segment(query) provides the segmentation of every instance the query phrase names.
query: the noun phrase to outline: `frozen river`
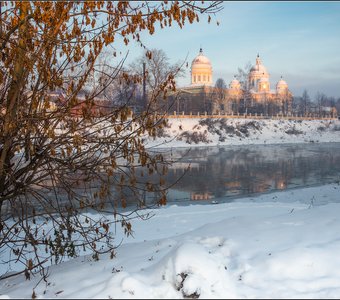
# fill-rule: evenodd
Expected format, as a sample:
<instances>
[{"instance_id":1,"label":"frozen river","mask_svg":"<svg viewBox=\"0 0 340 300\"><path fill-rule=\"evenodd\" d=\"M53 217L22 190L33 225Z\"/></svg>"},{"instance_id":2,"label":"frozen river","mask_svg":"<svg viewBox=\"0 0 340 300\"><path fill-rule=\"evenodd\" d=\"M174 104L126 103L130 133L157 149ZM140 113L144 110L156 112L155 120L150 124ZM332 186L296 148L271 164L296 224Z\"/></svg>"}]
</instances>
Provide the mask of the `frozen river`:
<instances>
[{"instance_id":1,"label":"frozen river","mask_svg":"<svg viewBox=\"0 0 340 300\"><path fill-rule=\"evenodd\" d=\"M166 153L174 159L180 160L171 166L166 177L167 183L175 183L179 177L183 176L168 192L168 203L186 203L196 201L212 201L225 202L234 201L240 197L260 194L274 191L326 184L340 181L340 143L325 143L323 144L293 144L271 145L260 145L194 148L190 150L179 148Z\"/></svg>"}]
</instances>

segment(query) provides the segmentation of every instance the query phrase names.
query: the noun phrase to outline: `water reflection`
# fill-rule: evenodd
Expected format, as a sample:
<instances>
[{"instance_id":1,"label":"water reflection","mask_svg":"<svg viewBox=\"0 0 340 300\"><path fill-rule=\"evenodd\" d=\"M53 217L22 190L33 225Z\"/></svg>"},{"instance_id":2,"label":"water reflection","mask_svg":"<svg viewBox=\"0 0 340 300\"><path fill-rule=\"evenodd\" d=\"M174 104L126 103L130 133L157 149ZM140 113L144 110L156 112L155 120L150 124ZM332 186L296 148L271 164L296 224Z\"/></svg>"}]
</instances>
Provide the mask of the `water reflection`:
<instances>
[{"instance_id":1,"label":"water reflection","mask_svg":"<svg viewBox=\"0 0 340 300\"><path fill-rule=\"evenodd\" d=\"M340 179L340 143L322 144L278 145L256 145L246 146L193 148L188 154L186 149L173 150L169 155L173 158L181 158L178 162L173 164L170 168L166 178L167 183L175 182L180 175L184 177L168 192L168 202L173 202L205 200L210 200L214 198L223 198L227 201L238 196L244 196L267 192L334 182Z\"/></svg>"}]
</instances>

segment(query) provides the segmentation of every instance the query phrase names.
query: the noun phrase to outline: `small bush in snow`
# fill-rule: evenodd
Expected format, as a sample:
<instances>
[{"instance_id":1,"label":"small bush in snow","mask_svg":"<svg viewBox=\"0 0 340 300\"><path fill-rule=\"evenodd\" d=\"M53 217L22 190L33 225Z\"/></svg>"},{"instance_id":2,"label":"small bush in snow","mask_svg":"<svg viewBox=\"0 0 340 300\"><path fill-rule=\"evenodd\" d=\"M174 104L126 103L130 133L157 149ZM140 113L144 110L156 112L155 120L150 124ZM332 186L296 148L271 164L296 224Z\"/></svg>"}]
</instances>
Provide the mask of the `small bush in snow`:
<instances>
[{"instance_id":1,"label":"small bush in snow","mask_svg":"<svg viewBox=\"0 0 340 300\"><path fill-rule=\"evenodd\" d=\"M303 134L303 131L299 130L296 129L295 126L285 131L286 135L287 134L293 135L292 134L296 135Z\"/></svg>"},{"instance_id":2,"label":"small bush in snow","mask_svg":"<svg viewBox=\"0 0 340 300\"><path fill-rule=\"evenodd\" d=\"M201 143L199 142L207 143L211 142L207 137L207 131L203 132L195 132L191 133L187 131L181 133L178 139L181 140L184 138L186 139L186 143L190 144L194 143L195 144Z\"/></svg>"}]
</instances>

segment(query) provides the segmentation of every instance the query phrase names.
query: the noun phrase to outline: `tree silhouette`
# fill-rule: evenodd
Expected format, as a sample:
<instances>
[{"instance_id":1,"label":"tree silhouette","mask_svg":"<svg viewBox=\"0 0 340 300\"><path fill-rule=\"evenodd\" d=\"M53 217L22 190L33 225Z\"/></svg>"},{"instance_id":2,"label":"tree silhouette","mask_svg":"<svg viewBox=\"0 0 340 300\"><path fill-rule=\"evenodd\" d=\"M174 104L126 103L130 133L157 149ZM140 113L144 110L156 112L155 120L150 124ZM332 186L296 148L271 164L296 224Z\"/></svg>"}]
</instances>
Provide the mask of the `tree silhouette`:
<instances>
[{"instance_id":1,"label":"tree silhouette","mask_svg":"<svg viewBox=\"0 0 340 300\"><path fill-rule=\"evenodd\" d=\"M126 58L118 59L115 48L129 46L131 39L144 46L140 36L142 32L153 34L157 26L169 27L175 22L181 29L185 22L191 23L199 21L199 14L211 14L221 9L219 1L198 5L193 1L180 2L118 1L1 1L0 46L0 242L2 261L8 264L15 261L17 273L24 273L28 279L31 273L43 268L52 260L57 263L68 257L73 257L90 250L96 260L101 253L109 252L113 258L115 249L113 225L104 214L113 214L127 235L132 233L130 220L133 215L126 215L117 208L127 206L128 196L135 197L137 211L139 207L140 191L157 191L156 204L161 205L166 201L164 184L160 179L157 184L146 181L139 184L136 179L136 172L143 168L147 174L155 173L161 176L167 171L162 155L150 153L144 144L145 136L154 137L165 122L147 110L138 115L132 115L128 103L116 103L104 95L106 88L117 81L128 86L141 83L141 76L124 72L123 65ZM154 102L158 95L174 87L174 77L170 73L166 78L162 78L154 88ZM105 50L110 50L110 65L104 68L100 61ZM99 218L85 212L93 209ZM4 274L1 278L5 278L14 274ZM113 205L107 209L107 202Z\"/></svg>"}]
</instances>

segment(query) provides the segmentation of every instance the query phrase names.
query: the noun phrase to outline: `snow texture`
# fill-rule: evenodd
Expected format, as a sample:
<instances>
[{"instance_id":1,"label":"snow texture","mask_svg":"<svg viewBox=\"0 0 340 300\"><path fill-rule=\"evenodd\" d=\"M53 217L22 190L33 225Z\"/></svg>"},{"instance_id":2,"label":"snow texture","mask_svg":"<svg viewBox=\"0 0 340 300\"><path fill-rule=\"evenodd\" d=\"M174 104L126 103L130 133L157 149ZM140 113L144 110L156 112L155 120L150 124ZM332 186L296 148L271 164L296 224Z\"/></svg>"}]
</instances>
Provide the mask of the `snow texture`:
<instances>
[{"instance_id":1,"label":"snow texture","mask_svg":"<svg viewBox=\"0 0 340 300\"><path fill-rule=\"evenodd\" d=\"M0 281L0 298L31 298L33 290L38 298L183 298L340 298L340 251L339 182L327 185L289 190L240 199L232 203L179 206L169 205L148 212L155 215L147 221L132 220L133 236L125 237L122 232L117 232L117 243L123 240L114 259L104 255L97 262L87 255L50 267L47 283L43 282L38 274L28 281L21 275ZM275 120L257 120L250 126L247 119L234 119L220 125L200 125L198 119L171 119L171 125L160 138L149 142L149 146L185 147L199 145L229 145L275 143L340 142L339 121L310 121L294 122ZM203 142L188 144L181 134L185 132L206 134L207 143ZM247 131L240 126L247 124Z\"/></svg>"}]
</instances>

